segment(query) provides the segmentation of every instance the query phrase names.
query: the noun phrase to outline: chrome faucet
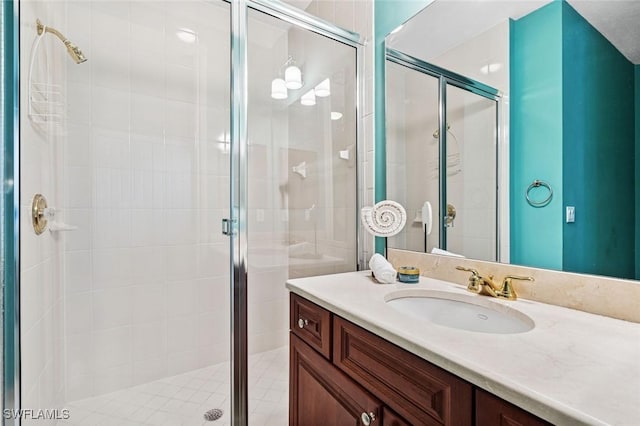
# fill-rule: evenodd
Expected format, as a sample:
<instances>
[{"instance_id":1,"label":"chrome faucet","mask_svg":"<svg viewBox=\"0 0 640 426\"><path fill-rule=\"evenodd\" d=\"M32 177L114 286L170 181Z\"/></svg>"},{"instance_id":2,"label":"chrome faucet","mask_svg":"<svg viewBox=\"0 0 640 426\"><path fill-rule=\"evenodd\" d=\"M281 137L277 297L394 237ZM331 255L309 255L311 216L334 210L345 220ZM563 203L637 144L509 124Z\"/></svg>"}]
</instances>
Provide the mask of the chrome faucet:
<instances>
[{"instance_id":1,"label":"chrome faucet","mask_svg":"<svg viewBox=\"0 0 640 426\"><path fill-rule=\"evenodd\" d=\"M470 268L466 268L461 266L457 266L456 269L467 272L471 272L468 282L467 290L474 293L487 295L492 297L508 299L509 300L517 300L517 294L512 284L512 280L523 280L534 281L534 278L525 276L507 275L503 280L500 286L493 281L493 276L484 277L479 274L477 270Z\"/></svg>"}]
</instances>

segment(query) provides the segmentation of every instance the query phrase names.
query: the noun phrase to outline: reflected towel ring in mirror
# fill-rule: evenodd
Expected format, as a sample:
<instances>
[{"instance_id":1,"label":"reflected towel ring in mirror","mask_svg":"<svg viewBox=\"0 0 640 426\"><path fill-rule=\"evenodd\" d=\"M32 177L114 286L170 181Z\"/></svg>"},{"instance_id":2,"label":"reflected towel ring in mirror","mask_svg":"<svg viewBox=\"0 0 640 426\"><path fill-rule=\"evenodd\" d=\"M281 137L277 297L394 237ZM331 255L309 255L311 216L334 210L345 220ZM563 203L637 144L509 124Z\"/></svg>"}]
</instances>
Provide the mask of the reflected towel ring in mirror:
<instances>
[{"instance_id":1,"label":"reflected towel ring in mirror","mask_svg":"<svg viewBox=\"0 0 640 426\"><path fill-rule=\"evenodd\" d=\"M543 181L537 179L532 182L527 189L525 194L527 202L532 206L537 208L545 206L549 204L553 196L553 191L550 185ZM531 199L530 194L533 188L537 188L540 187L544 187L548 189L548 196L544 199L540 201L536 201Z\"/></svg>"}]
</instances>

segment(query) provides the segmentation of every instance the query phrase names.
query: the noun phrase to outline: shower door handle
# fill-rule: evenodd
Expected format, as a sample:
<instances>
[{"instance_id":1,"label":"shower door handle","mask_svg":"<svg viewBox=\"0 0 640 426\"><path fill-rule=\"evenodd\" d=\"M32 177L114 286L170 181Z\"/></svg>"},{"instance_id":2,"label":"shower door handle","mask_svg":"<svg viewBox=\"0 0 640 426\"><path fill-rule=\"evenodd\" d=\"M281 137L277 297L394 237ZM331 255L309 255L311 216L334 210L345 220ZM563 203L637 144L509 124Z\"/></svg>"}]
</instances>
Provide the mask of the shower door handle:
<instances>
[{"instance_id":1,"label":"shower door handle","mask_svg":"<svg viewBox=\"0 0 640 426\"><path fill-rule=\"evenodd\" d=\"M235 225L236 221L231 219L226 218L222 218L222 234L226 235L227 236L235 235L236 233L236 229Z\"/></svg>"}]
</instances>

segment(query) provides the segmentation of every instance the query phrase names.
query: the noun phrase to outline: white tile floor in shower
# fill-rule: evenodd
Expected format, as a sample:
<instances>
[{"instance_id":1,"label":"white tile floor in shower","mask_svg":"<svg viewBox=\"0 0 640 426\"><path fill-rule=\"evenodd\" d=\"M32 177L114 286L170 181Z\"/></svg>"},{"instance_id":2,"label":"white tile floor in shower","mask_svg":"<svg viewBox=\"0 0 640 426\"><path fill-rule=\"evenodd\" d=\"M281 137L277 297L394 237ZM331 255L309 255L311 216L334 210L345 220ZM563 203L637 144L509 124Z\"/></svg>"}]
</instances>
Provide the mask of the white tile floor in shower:
<instances>
[{"instance_id":1,"label":"white tile floor in shower","mask_svg":"<svg viewBox=\"0 0 640 426\"><path fill-rule=\"evenodd\" d=\"M70 411L70 420L58 421L58 425L107 426L174 425L209 425L213 426L230 425L229 366L227 362L108 394L69 403L67 407ZM288 346L249 356L249 424L257 426L286 426L288 422ZM203 414L212 408L220 408L225 412L221 419L212 422L204 421Z\"/></svg>"}]
</instances>

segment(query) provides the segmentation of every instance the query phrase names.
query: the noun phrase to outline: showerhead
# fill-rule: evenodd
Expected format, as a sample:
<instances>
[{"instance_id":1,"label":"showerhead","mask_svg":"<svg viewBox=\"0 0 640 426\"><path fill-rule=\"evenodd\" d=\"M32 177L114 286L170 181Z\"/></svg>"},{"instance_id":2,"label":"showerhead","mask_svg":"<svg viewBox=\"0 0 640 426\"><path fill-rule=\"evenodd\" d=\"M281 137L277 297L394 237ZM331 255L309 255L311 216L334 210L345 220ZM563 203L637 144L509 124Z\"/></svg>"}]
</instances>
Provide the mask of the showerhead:
<instances>
[{"instance_id":1,"label":"showerhead","mask_svg":"<svg viewBox=\"0 0 640 426\"><path fill-rule=\"evenodd\" d=\"M85 62L87 59L77 45L76 45L69 40L61 33L57 30L51 27L48 27L41 23L41 22L38 18L36 22L37 26L37 32L40 37L45 32L53 34L61 40L65 45L69 54L77 65L78 64Z\"/></svg>"},{"instance_id":2,"label":"showerhead","mask_svg":"<svg viewBox=\"0 0 640 426\"><path fill-rule=\"evenodd\" d=\"M69 54L76 63L77 64L83 63L83 62L87 61L87 59L77 45L73 44L68 40L64 42L66 46Z\"/></svg>"}]
</instances>

